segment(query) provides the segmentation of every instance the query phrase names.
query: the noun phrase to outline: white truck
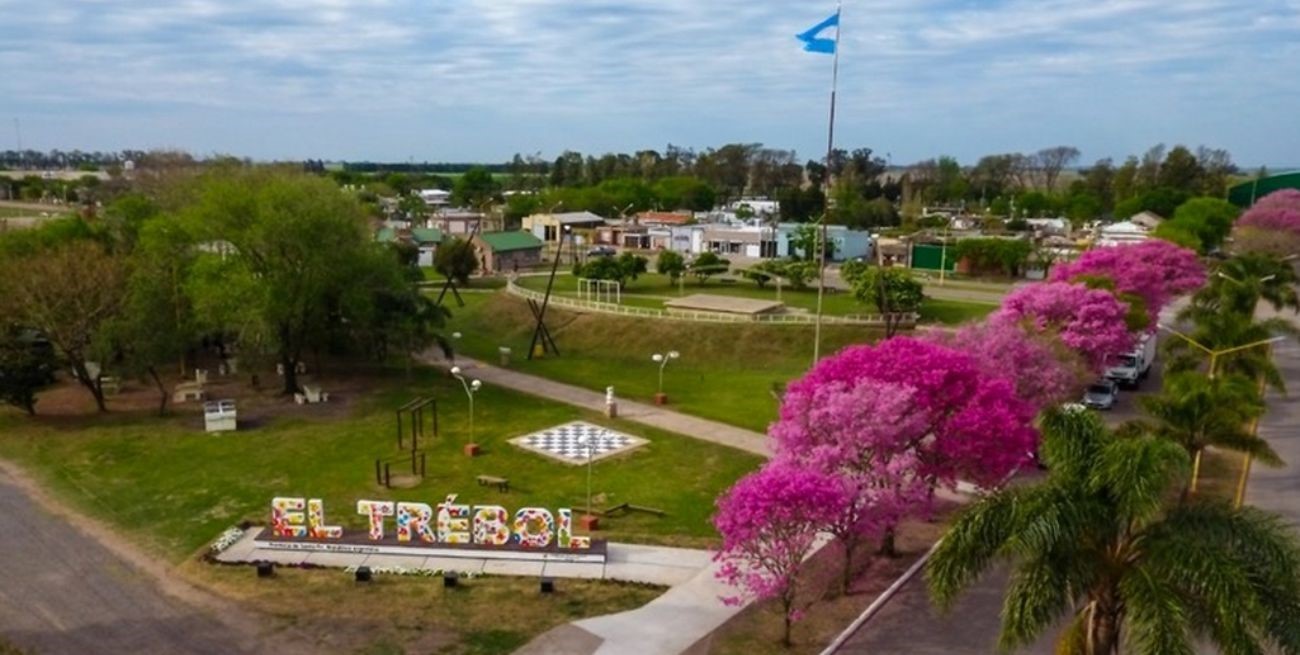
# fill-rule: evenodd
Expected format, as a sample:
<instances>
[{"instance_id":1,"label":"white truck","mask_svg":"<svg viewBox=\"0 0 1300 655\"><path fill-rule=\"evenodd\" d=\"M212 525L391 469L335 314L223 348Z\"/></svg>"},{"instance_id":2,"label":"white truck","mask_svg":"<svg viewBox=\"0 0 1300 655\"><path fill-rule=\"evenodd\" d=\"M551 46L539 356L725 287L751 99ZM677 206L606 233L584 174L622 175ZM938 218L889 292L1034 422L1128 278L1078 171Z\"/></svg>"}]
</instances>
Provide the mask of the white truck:
<instances>
[{"instance_id":1,"label":"white truck","mask_svg":"<svg viewBox=\"0 0 1300 655\"><path fill-rule=\"evenodd\" d=\"M1115 366L1110 367L1105 373L1105 377L1114 381L1121 386L1127 388L1136 388L1142 380L1146 378L1155 359L1157 342L1154 334L1148 333L1140 337L1136 346L1131 352L1121 356Z\"/></svg>"}]
</instances>

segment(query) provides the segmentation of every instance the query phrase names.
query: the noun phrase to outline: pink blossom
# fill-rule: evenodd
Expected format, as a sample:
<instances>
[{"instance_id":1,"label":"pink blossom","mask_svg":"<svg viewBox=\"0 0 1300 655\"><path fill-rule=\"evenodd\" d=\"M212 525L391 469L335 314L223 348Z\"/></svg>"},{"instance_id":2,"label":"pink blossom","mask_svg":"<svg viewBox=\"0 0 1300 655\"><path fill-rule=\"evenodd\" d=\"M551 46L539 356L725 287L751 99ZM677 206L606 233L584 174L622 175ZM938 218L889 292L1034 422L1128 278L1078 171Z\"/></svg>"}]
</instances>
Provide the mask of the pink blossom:
<instances>
[{"instance_id":1,"label":"pink blossom","mask_svg":"<svg viewBox=\"0 0 1300 655\"><path fill-rule=\"evenodd\" d=\"M1009 382L1015 390L1016 396L1040 410L1078 395L1088 374L1080 357L1053 340L1041 334L1031 334L1016 324L995 321L969 324L953 334L936 333L929 338L971 355L985 375L1001 378Z\"/></svg>"},{"instance_id":2,"label":"pink blossom","mask_svg":"<svg viewBox=\"0 0 1300 655\"><path fill-rule=\"evenodd\" d=\"M1300 234L1300 190L1284 189L1270 194L1258 200L1237 222L1237 227L1296 234Z\"/></svg>"},{"instance_id":3,"label":"pink blossom","mask_svg":"<svg viewBox=\"0 0 1300 655\"><path fill-rule=\"evenodd\" d=\"M1164 240L1154 239L1139 243L1092 249L1075 261L1054 266L1050 280L1057 282L1070 282L1081 276L1095 275L1113 280L1117 292L1135 294L1144 301L1152 318L1157 317L1161 309L1177 296L1191 292L1205 283L1206 273L1195 252Z\"/></svg>"},{"instance_id":4,"label":"pink blossom","mask_svg":"<svg viewBox=\"0 0 1300 655\"><path fill-rule=\"evenodd\" d=\"M895 337L873 345L854 346L821 361L805 377L788 386L779 421L771 428L779 453L813 446L825 442L825 434L838 431L854 447L886 453L877 460L886 463L905 450L917 459L917 474L934 483L952 483L960 476L988 482L999 479L1014 469L1014 461L1033 449L1037 434L1029 427L1036 413L1034 406L1017 398L1009 381L984 374L973 357L941 344L909 337ZM879 434L867 431L864 426L871 421L883 422ZM979 424L985 431L978 434L972 429ZM948 439L956 439L961 445L944 443ZM899 416L909 417L907 422L897 422ZM895 388L910 389L910 396ZM973 418L982 413L988 414L977 421ZM790 434L801 429L804 435Z\"/></svg>"},{"instance_id":5,"label":"pink blossom","mask_svg":"<svg viewBox=\"0 0 1300 655\"><path fill-rule=\"evenodd\" d=\"M1016 290L1004 298L1002 307L989 318L992 323L1006 322L1021 325L1032 333L1050 333L1058 336L1061 342L1080 355L1087 363L1090 371L1099 374L1104 368L1108 359L1128 351L1134 343L1134 336L1128 332L1125 322L1126 306L1105 290L1088 289L1082 285L1060 282L1050 282L1030 285Z\"/></svg>"},{"instance_id":6,"label":"pink blossom","mask_svg":"<svg viewBox=\"0 0 1300 655\"><path fill-rule=\"evenodd\" d=\"M846 502L845 488L839 479L808 468L802 468L778 459L741 479L716 502L718 510L712 521L724 540L714 559L721 563L717 577L746 595L758 599L777 598L781 600L788 618L795 621L794 597L801 564L813 545L818 532L823 531L843 514ZM723 598L723 603L739 603L741 596Z\"/></svg>"}]
</instances>

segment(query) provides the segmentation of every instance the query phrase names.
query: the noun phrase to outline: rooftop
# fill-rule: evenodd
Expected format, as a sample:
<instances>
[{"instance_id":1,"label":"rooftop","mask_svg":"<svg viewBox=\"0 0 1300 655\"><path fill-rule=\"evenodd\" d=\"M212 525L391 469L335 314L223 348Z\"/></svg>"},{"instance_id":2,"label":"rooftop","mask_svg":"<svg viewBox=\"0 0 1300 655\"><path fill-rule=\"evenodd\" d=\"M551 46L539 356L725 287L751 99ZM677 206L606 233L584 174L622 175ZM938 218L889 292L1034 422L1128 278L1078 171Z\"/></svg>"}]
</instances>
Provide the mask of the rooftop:
<instances>
[{"instance_id":1,"label":"rooftop","mask_svg":"<svg viewBox=\"0 0 1300 655\"><path fill-rule=\"evenodd\" d=\"M784 306L783 302L706 294L694 294L682 298L666 301L665 305L669 310L704 311L734 314L754 315L779 311Z\"/></svg>"},{"instance_id":2,"label":"rooftop","mask_svg":"<svg viewBox=\"0 0 1300 655\"><path fill-rule=\"evenodd\" d=\"M436 228L413 228L411 233L415 241L420 244L433 243L441 243L444 239L442 231Z\"/></svg>"},{"instance_id":3,"label":"rooftop","mask_svg":"<svg viewBox=\"0 0 1300 655\"><path fill-rule=\"evenodd\" d=\"M492 251L497 253L538 248L542 248L543 242L531 233L524 231L513 231L509 232L485 232L478 236Z\"/></svg>"}]
</instances>

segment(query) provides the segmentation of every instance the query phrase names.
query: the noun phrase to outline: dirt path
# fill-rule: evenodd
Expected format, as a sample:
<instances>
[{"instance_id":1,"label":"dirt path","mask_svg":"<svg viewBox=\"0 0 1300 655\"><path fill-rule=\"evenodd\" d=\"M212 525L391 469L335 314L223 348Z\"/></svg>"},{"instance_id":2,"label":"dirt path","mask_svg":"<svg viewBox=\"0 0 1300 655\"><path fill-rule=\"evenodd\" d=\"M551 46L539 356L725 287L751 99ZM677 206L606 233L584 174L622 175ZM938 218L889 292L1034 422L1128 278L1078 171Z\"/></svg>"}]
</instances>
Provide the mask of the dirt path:
<instances>
[{"instance_id":1,"label":"dirt path","mask_svg":"<svg viewBox=\"0 0 1300 655\"><path fill-rule=\"evenodd\" d=\"M251 613L196 588L174 576L166 564L148 556L94 520L80 515L51 498L28 476L12 464L0 461L0 584L0 632L18 647L40 653L214 653L311 652L306 643Z\"/></svg>"}]
</instances>

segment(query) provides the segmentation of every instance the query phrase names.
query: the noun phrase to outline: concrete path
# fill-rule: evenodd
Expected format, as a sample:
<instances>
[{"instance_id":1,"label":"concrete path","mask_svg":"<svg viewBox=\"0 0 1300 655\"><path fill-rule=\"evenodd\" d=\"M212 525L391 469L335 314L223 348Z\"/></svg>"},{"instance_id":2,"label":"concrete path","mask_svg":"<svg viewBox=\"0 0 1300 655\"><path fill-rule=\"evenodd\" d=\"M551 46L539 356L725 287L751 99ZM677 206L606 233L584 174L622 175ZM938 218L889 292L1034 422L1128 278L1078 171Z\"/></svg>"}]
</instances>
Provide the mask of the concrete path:
<instances>
[{"instance_id":1,"label":"concrete path","mask_svg":"<svg viewBox=\"0 0 1300 655\"><path fill-rule=\"evenodd\" d=\"M771 454L766 436L760 433L621 398L618 402L618 418L734 448L767 457ZM488 383L596 412L605 412L605 394L508 369L504 369L458 355L454 361L462 370L473 371L472 376ZM452 366L435 348L422 354L421 359L427 363L444 368Z\"/></svg>"},{"instance_id":2,"label":"concrete path","mask_svg":"<svg viewBox=\"0 0 1300 655\"><path fill-rule=\"evenodd\" d=\"M36 502L5 468L0 466L0 563L0 633L17 647L39 653L178 653L211 654L280 652L280 643L294 651L292 639L264 637L250 616L236 619L166 593L155 578L145 573L60 516L54 516Z\"/></svg>"},{"instance_id":3,"label":"concrete path","mask_svg":"<svg viewBox=\"0 0 1300 655\"><path fill-rule=\"evenodd\" d=\"M1278 469L1256 465L1252 467L1246 498L1248 503L1282 516L1294 527L1300 527L1300 403L1294 399L1295 394L1300 393L1300 345L1292 340L1276 344L1273 349L1274 360L1285 381L1288 391L1293 396L1289 398L1272 391L1267 395L1268 411L1260 422L1259 434L1268 441L1286 464Z\"/></svg>"},{"instance_id":4,"label":"concrete path","mask_svg":"<svg viewBox=\"0 0 1300 655\"><path fill-rule=\"evenodd\" d=\"M260 527L249 530L237 541L217 556L217 560L228 563L249 563L267 561L283 565L311 565L340 568L353 566L386 567L403 567L409 569L453 570L462 573L588 579L606 579L671 587L691 580L712 562L708 551L681 548L609 543L606 561L602 563L523 561L468 557L428 556L413 554L373 554L283 550L261 547L255 538L264 530Z\"/></svg>"}]
</instances>

